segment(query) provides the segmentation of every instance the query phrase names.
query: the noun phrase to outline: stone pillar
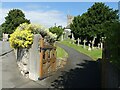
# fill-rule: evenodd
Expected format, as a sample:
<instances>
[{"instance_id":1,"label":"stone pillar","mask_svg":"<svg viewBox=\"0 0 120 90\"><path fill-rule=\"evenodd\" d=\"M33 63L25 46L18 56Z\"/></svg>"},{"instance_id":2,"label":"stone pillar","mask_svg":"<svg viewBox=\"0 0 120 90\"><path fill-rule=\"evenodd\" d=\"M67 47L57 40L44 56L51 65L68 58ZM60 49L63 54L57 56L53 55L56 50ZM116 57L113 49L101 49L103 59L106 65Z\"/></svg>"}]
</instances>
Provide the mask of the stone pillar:
<instances>
[{"instance_id":1,"label":"stone pillar","mask_svg":"<svg viewBox=\"0 0 120 90\"><path fill-rule=\"evenodd\" d=\"M3 41L7 41L8 39L8 34L4 34L3 32Z\"/></svg>"},{"instance_id":2,"label":"stone pillar","mask_svg":"<svg viewBox=\"0 0 120 90\"><path fill-rule=\"evenodd\" d=\"M34 34L34 38L32 46L30 49L30 53L29 66L29 78L36 81L38 80L40 71L39 69L40 65L40 48L39 47L41 35L40 34L36 34L35 36Z\"/></svg>"}]
</instances>

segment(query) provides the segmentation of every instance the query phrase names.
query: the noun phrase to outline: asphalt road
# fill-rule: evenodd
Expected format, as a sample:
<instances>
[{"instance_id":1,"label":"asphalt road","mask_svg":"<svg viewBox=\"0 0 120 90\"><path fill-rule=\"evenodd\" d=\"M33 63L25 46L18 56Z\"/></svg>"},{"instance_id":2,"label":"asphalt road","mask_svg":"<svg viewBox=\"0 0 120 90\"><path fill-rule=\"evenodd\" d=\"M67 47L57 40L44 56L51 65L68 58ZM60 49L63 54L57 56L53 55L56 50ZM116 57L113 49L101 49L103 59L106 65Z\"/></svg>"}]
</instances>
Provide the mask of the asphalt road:
<instances>
[{"instance_id":1,"label":"asphalt road","mask_svg":"<svg viewBox=\"0 0 120 90\"><path fill-rule=\"evenodd\" d=\"M69 47L59 44L57 44L61 47L68 53L69 57L68 56L68 61L64 68L61 69L56 72L51 76L47 78L42 80L38 80L37 82L32 81L28 79L27 79L21 75L18 69L16 62L15 56L13 51L6 54L2 56L0 56L3 59L1 60L0 61L0 66L2 66L2 70L1 68L2 74L2 87L5 88L52 88L50 87L55 88L90 88L92 87L96 88L100 87L100 74L99 63L94 61L89 57ZM6 51L11 50L11 49L7 43L6 41L6 45L5 43L2 51Z\"/></svg>"},{"instance_id":2,"label":"asphalt road","mask_svg":"<svg viewBox=\"0 0 120 90\"><path fill-rule=\"evenodd\" d=\"M69 55L67 64L61 74L57 79L52 82L52 86L56 88L62 87L65 88L97 88L101 87L101 81L100 74L101 76L100 69L100 63L98 62L93 61L90 57L75 50L74 49L61 44L57 44L65 50L68 54Z\"/></svg>"}]
</instances>

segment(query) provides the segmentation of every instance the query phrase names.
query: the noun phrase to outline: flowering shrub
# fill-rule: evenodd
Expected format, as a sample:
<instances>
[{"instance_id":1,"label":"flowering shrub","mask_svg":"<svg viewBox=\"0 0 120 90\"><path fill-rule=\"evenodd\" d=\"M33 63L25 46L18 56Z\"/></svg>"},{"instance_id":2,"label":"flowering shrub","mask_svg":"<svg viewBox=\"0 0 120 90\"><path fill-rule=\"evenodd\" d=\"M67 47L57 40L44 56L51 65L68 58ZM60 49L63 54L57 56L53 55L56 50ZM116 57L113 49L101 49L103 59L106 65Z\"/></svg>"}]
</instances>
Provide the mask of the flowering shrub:
<instances>
[{"instance_id":1,"label":"flowering shrub","mask_svg":"<svg viewBox=\"0 0 120 90\"><path fill-rule=\"evenodd\" d=\"M49 32L49 30L44 27L40 25L37 25L24 23L22 24L21 24L16 28L15 32L11 34L9 39L10 43L10 45L11 47L16 49L17 48L28 48L32 45L33 41L33 34L41 34L41 36L45 39L47 39L45 40L49 43L54 43L56 41L57 35L55 34L51 34L53 33Z\"/></svg>"},{"instance_id":2,"label":"flowering shrub","mask_svg":"<svg viewBox=\"0 0 120 90\"><path fill-rule=\"evenodd\" d=\"M11 47L16 49L17 48L29 48L33 42L33 33L32 35L31 31L27 30L21 30L23 31L17 30L15 32L10 35L9 42L10 40L10 45Z\"/></svg>"},{"instance_id":3,"label":"flowering shrub","mask_svg":"<svg viewBox=\"0 0 120 90\"><path fill-rule=\"evenodd\" d=\"M49 43L54 43L56 41L57 37L57 35L52 33L47 30L47 36L45 36L46 41Z\"/></svg>"},{"instance_id":4,"label":"flowering shrub","mask_svg":"<svg viewBox=\"0 0 120 90\"><path fill-rule=\"evenodd\" d=\"M46 28L41 25L34 24L30 24L24 23L23 24L19 24L21 25L17 27L17 30L29 30L34 34L41 34L41 35L43 38L47 36L51 39L54 39L54 41L57 37L57 35L50 32L48 31L50 30Z\"/></svg>"},{"instance_id":5,"label":"flowering shrub","mask_svg":"<svg viewBox=\"0 0 120 90\"><path fill-rule=\"evenodd\" d=\"M40 26L33 24L23 23L19 25L16 30L30 30L32 32L30 33L37 34L39 33L39 29L43 26L38 25Z\"/></svg>"}]
</instances>

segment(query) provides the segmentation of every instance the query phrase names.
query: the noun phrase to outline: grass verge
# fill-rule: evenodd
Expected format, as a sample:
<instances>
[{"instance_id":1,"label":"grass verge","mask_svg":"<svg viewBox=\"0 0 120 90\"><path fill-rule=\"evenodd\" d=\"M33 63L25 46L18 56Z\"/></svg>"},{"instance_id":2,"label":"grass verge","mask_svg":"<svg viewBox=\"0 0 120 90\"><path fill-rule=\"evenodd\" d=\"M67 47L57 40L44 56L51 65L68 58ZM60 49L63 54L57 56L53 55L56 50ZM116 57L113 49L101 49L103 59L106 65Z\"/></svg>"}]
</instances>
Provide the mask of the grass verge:
<instances>
[{"instance_id":1,"label":"grass verge","mask_svg":"<svg viewBox=\"0 0 120 90\"><path fill-rule=\"evenodd\" d=\"M63 49L58 46L57 47L57 58L59 58L68 57L68 53Z\"/></svg>"},{"instance_id":2,"label":"grass verge","mask_svg":"<svg viewBox=\"0 0 120 90\"><path fill-rule=\"evenodd\" d=\"M97 60L98 58L102 58L102 50L101 49L97 49L95 48L94 50L88 51L88 47L87 45L85 50L83 47L83 45L78 46L75 44L71 44L71 41L66 40L64 41L60 41L59 43L63 44L70 47L75 49L76 50L89 56L94 60Z\"/></svg>"}]
</instances>

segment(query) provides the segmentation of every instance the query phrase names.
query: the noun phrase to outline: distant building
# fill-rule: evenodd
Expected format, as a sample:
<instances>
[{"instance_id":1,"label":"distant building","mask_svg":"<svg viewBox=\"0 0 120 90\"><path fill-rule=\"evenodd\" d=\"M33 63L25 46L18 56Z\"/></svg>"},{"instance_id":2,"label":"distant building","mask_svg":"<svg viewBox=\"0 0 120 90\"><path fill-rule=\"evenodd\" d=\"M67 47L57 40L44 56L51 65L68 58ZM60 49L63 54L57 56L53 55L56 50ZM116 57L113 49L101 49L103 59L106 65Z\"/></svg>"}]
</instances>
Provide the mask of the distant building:
<instances>
[{"instance_id":1,"label":"distant building","mask_svg":"<svg viewBox=\"0 0 120 90\"><path fill-rule=\"evenodd\" d=\"M69 35L71 35L70 25L73 21L74 17L75 16L67 15L67 25L64 30L64 39L67 39Z\"/></svg>"},{"instance_id":2,"label":"distant building","mask_svg":"<svg viewBox=\"0 0 120 90\"><path fill-rule=\"evenodd\" d=\"M70 24L73 22L74 16L68 15L67 16L67 24L66 28L69 29L70 28Z\"/></svg>"}]
</instances>

